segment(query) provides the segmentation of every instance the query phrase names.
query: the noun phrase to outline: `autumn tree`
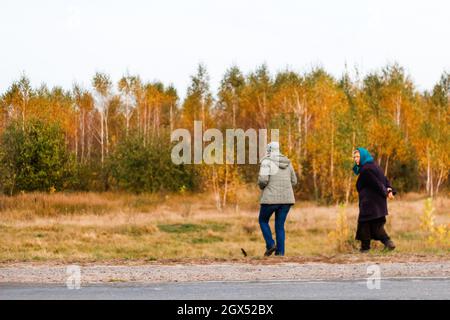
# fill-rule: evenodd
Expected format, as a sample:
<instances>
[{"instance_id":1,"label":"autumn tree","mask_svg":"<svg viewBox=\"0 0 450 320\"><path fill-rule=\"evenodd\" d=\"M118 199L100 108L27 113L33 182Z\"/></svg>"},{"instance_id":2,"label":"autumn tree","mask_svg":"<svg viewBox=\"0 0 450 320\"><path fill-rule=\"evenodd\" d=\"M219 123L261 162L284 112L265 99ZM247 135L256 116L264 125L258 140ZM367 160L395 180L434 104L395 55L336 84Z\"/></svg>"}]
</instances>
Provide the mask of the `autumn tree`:
<instances>
[{"instance_id":1,"label":"autumn tree","mask_svg":"<svg viewBox=\"0 0 450 320\"><path fill-rule=\"evenodd\" d=\"M138 80L137 77L128 75L123 77L119 80L118 87L119 91L122 96L124 109L123 112L126 120L126 124L125 128L126 132L127 137L130 127L130 121L134 107L136 103L136 100L133 94L133 88Z\"/></svg>"},{"instance_id":2,"label":"autumn tree","mask_svg":"<svg viewBox=\"0 0 450 320\"><path fill-rule=\"evenodd\" d=\"M105 153L108 154L109 150L109 141L108 118L109 104L111 96L111 89L112 83L109 76L103 73L97 72L93 78L92 85L95 91L95 105L100 115L100 132L98 132L98 137L101 147L101 163L104 164Z\"/></svg>"},{"instance_id":3,"label":"autumn tree","mask_svg":"<svg viewBox=\"0 0 450 320\"><path fill-rule=\"evenodd\" d=\"M191 83L188 88L186 97L182 106L182 120L185 125L191 127L194 121L202 121L203 129L208 127L210 120L210 113L213 103L213 97L211 91L210 92L209 76L205 66L203 64L199 64L195 75L191 76Z\"/></svg>"}]
</instances>

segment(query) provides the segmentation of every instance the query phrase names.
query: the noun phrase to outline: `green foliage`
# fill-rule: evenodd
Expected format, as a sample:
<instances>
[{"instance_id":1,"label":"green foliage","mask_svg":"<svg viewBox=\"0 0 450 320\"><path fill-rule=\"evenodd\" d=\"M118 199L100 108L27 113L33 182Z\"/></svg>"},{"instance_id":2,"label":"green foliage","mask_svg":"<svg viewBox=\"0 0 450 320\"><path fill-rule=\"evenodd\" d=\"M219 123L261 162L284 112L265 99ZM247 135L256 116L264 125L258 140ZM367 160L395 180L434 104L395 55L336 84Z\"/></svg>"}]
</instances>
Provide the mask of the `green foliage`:
<instances>
[{"instance_id":1,"label":"green foliage","mask_svg":"<svg viewBox=\"0 0 450 320\"><path fill-rule=\"evenodd\" d=\"M405 193L419 190L419 179L418 162L415 158L411 160L402 162L398 161L392 163L390 171L391 178L390 181L395 187L398 192Z\"/></svg>"},{"instance_id":2,"label":"green foliage","mask_svg":"<svg viewBox=\"0 0 450 320\"><path fill-rule=\"evenodd\" d=\"M117 145L116 149L109 160L109 167L115 183L119 189L138 193L141 192L148 192L169 191L176 192L182 190L193 190L196 184L194 167L185 165L175 165L171 160L171 145L162 143L157 141L144 145L143 141L138 134L132 134Z\"/></svg>"},{"instance_id":3,"label":"green foliage","mask_svg":"<svg viewBox=\"0 0 450 320\"><path fill-rule=\"evenodd\" d=\"M100 164L93 161L88 163L71 163L71 175L68 179L66 185L66 190L79 191L105 191L104 174L103 174L106 170L102 168Z\"/></svg>"},{"instance_id":4,"label":"green foliage","mask_svg":"<svg viewBox=\"0 0 450 320\"><path fill-rule=\"evenodd\" d=\"M64 138L64 134L58 124L54 123L46 123L40 120L34 119L30 119L25 124L23 130L21 122L12 122L4 131L1 138L0 171L1 177L1 188L4 193L13 194L20 191L32 191L37 190L41 191L60 190L66 187L67 183L67 178L71 177L71 171L73 159L68 150Z\"/></svg>"},{"instance_id":5,"label":"green foliage","mask_svg":"<svg viewBox=\"0 0 450 320\"><path fill-rule=\"evenodd\" d=\"M203 237L192 238L191 243L196 244L206 244L210 243L221 242L225 240L222 237L213 235L207 235Z\"/></svg>"},{"instance_id":6,"label":"green foliage","mask_svg":"<svg viewBox=\"0 0 450 320\"><path fill-rule=\"evenodd\" d=\"M157 227L162 231L168 233L185 233L192 232L201 231L205 229L205 226L194 224L161 224Z\"/></svg>"}]
</instances>

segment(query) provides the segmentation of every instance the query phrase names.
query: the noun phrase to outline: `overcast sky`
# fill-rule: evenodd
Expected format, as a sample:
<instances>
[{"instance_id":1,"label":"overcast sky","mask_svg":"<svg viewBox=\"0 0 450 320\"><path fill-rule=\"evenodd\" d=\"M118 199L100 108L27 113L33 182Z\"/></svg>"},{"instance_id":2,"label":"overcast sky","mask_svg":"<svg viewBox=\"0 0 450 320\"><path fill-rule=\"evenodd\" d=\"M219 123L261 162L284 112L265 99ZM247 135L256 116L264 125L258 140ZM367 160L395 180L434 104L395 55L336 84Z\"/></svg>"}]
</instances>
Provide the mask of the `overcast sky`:
<instances>
[{"instance_id":1,"label":"overcast sky","mask_svg":"<svg viewBox=\"0 0 450 320\"><path fill-rule=\"evenodd\" d=\"M96 71L107 72L115 82L125 73L138 74L145 80L160 80L167 84L173 83L183 97L198 63L203 62L209 71L212 91L216 92L218 84L226 69L235 63L245 74L265 62L273 73L288 67L296 71L303 72L318 64L338 78L343 72L346 64L351 72L356 65L363 75L395 61L405 68L421 91L431 89L444 70L450 71L450 0L378 0L374 1L354 0L287 1L277 0L228 0L218 1L208 0L112 1L0 0L0 94L24 73L30 78L34 87L44 82L50 86L61 85L68 90L75 81L90 88L90 80Z\"/></svg>"}]
</instances>

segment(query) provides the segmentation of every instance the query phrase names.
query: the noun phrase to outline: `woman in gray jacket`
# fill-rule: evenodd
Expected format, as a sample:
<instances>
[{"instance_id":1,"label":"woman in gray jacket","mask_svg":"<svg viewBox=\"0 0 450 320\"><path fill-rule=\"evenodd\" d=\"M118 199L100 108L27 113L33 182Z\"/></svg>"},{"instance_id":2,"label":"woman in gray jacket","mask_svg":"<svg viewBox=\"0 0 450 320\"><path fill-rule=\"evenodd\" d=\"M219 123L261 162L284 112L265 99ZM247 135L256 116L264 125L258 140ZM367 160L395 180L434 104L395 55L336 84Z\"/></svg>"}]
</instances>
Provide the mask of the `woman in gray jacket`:
<instances>
[{"instance_id":1,"label":"woman in gray jacket","mask_svg":"<svg viewBox=\"0 0 450 320\"><path fill-rule=\"evenodd\" d=\"M260 202L259 224L266 243L266 247L265 256L270 256L274 251L276 255L283 256L285 252L285 231L284 226L286 218L291 206L295 203L293 188L297 183L297 178L289 159L280 153L278 142L270 142L267 147L267 155L261 161L258 184L262 192ZM269 220L275 211L275 221L276 243L274 242L269 224Z\"/></svg>"}]
</instances>

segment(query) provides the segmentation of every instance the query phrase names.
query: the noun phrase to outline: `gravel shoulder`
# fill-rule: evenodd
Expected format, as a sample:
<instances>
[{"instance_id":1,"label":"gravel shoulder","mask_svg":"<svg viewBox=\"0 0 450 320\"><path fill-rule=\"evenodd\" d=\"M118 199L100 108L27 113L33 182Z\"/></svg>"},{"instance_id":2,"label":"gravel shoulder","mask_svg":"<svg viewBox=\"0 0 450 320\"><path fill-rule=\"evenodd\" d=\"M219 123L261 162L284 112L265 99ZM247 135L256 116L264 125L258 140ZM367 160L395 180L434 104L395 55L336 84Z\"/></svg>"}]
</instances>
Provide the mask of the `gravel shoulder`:
<instances>
[{"instance_id":1,"label":"gravel shoulder","mask_svg":"<svg viewBox=\"0 0 450 320\"><path fill-rule=\"evenodd\" d=\"M86 264L80 265L82 284L133 282L142 283L185 282L212 281L241 281L294 280L298 281L325 280L344 280L365 279L373 273L367 271L368 266L376 264L380 267L380 277L385 278L450 278L450 261L416 262L381 262L368 261L355 263L334 263L312 262L301 263L295 262L282 262L271 264L254 262L250 263L239 263L179 264L174 263L170 265L153 263L137 265L126 265ZM21 264L0 265L0 285L8 283L34 283L65 284L68 277L66 265L61 264L57 265L33 264L19 263Z\"/></svg>"}]
</instances>

